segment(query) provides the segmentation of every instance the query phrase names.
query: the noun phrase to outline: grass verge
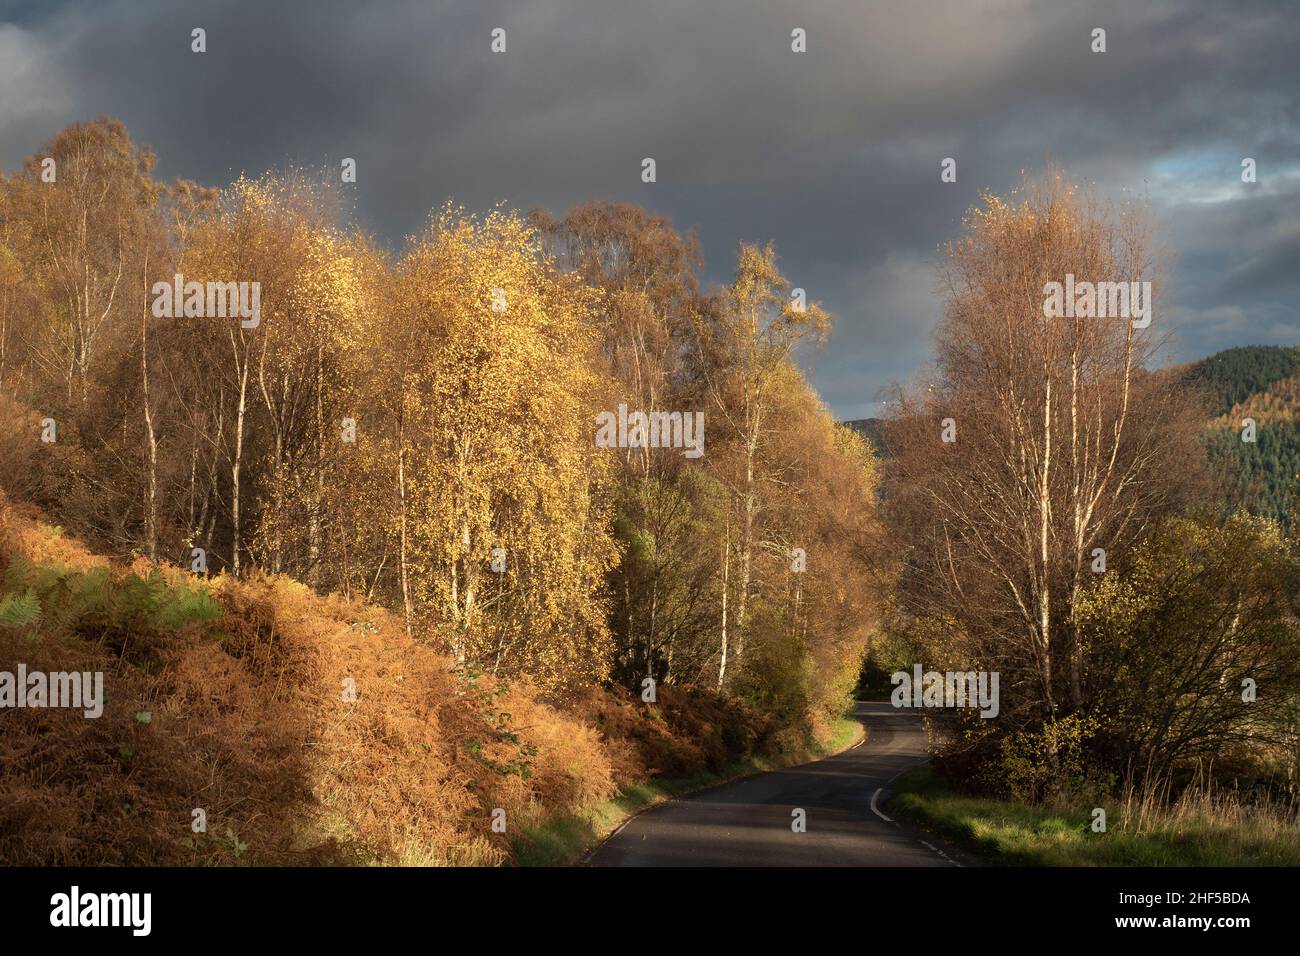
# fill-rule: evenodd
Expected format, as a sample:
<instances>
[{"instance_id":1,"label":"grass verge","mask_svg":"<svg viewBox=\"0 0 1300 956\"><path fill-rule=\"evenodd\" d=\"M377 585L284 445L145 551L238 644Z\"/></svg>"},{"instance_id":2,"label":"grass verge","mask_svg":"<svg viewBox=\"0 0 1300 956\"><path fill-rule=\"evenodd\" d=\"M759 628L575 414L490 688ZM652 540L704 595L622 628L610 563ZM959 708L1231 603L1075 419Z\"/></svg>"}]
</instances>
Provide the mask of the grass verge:
<instances>
[{"instance_id":1,"label":"grass verge","mask_svg":"<svg viewBox=\"0 0 1300 956\"><path fill-rule=\"evenodd\" d=\"M538 826L525 829L512 845L518 866L561 866L577 864L604 839L630 818L649 807L681 795L725 783L755 774L805 763L844 751L864 737L864 726L856 720L845 718L838 721L829 741L821 746L813 746L775 758L750 758L733 764L719 772L705 772L672 779L658 778L623 788L617 796L589 807L580 813L546 821Z\"/></svg>"},{"instance_id":2,"label":"grass verge","mask_svg":"<svg viewBox=\"0 0 1300 956\"><path fill-rule=\"evenodd\" d=\"M958 794L928 765L909 772L894 783L888 806L897 816L943 835L994 864L1029 866L1300 866L1300 828L1275 813L1201 795L1159 809L1137 800L1117 801L1107 808L1107 832L1092 832L1092 807L1040 807L1021 803Z\"/></svg>"}]
</instances>

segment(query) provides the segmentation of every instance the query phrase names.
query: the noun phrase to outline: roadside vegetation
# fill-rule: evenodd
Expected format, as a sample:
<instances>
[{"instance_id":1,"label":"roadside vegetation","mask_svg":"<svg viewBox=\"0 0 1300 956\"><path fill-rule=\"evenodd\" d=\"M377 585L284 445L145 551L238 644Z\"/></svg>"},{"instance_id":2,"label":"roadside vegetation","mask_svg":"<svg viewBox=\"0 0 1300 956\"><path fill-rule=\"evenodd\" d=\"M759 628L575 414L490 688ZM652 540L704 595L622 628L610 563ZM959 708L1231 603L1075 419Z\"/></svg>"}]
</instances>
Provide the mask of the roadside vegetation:
<instances>
[{"instance_id":1,"label":"roadside vegetation","mask_svg":"<svg viewBox=\"0 0 1300 956\"><path fill-rule=\"evenodd\" d=\"M1191 788L1171 802L1166 794L1128 792L1107 806L1107 831L1093 831L1094 807L1079 802L1072 805L1037 804L958 793L931 768L923 766L894 782L888 812L947 837L991 864L1031 866L1300 866L1300 830L1294 818L1267 806L1251 806L1234 794Z\"/></svg>"},{"instance_id":2,"label":"roadside vegetation","mask_svg":"<svg viewBox=\"0 0 1300 956\"><path fill-rule=\"evenodd\" d=\"M541 702L528 684L500 681L406 635L399 618L380 608L319 596L285 576L215 576L198 585L187 572L139 561L135 570L103 560L45 523L31 510L0 501L0 578L8 594L34 595L33 611L8 609L0 633L0 654L33 670L105 672L104 715L88 720L77 710L46 708L6 710L0 749L0 858L9 864L217 865L356 864L496 864L512 860L515 834L602 807L616 794L668 792L687 780L722 780L748 761L755 768L786 759L774 722L712 691L665 688L653 707L611 689L594 688L558 707ZM505 826L494 832L491 812L500 809ZM202 810L205 829L194 831L195 810Z\"/></svg>"}]
</instances>

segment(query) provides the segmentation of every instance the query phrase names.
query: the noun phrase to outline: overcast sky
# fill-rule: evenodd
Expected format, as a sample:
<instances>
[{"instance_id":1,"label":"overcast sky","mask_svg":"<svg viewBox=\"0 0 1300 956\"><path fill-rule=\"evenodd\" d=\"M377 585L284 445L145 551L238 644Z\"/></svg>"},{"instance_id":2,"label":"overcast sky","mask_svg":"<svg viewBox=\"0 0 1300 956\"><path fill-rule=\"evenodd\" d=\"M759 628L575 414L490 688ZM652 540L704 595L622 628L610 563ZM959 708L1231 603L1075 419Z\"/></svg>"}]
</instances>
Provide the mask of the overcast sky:
<instances>
[{"instance_id":1,"label":"overcast sky","mask_svg":"<svg viewBox=\"0 0 1300 956\"><path fill-rule=\"evenodd\" d=\"M726 281L740 240L774 240L786 275L838 317L831 345L808 362L818 389L838 417L878 414L883 389L927 362L936 319L936 255L983 188L1004 192L1051 160L1104 196L1145 195L1174 264L1157 319L1176 336L1170 360L1187 360L1236 344L1300 344L1300 4L1289 2L950 0L551 0L363 3L358 0L0 2L0 166L11 171L65 124L103 114L117 116L159 156L158 175L224 185L240 172L357 159L356 218L395 245L449 197L478 210L500 200L559 211L592 197L632 200L700 232L710 281ZM1241 183L1242 157L1258 161L1258 183ZM939 182L944 157L957 159L957 183ZM190 52L192 28L207 30L207 53ZM658 182L641 183L643 157L656 158ZM491 53L491 30L506 29L507 52ZM791 52L791 30L806 29L807 53ZM1094 27L1106 29L1106 53L1090 52Z\"/></svg>"}]
</instances>

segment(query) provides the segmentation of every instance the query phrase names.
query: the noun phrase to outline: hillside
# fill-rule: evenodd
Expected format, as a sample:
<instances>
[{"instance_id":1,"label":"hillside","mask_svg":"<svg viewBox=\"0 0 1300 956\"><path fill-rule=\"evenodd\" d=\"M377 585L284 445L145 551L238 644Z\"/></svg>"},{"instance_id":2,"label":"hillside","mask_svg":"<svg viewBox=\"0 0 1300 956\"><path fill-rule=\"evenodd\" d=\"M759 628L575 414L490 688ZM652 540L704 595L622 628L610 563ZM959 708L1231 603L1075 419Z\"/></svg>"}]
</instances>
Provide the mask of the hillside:
<instances>
[{"instance_id":1,"label":"hillside","mask_svg":"<svg viewBox=\"0 0 1300 956\"><path fill-rule=\"evenodd\" d=\"M1213 411L1219 415L1245 403L1253 396L1269 393L1273 387L1290 379L1300 371L1300 349L1272 346L1249 346L1228 349L1205 358L1188 366L1186 371L1187 381L1205 389Z\"/></svg>"},{"instance_id":2,"label":"hillside","mask_svg":"<svg viewBox=\"0 0 1300 956\"><path fill-rule=\"evenodd\" d=\"M604 689L592 689L561 707L541 703L532 688L454 666L452 659L413 639L387 610L323 596L284 576L201 579L170 566L151 567L143 559L128 567L91 553L29 507L12 505L0 494L0 672L103 672L103 714L87 719L82 709L46 707L5 710L0 755L0 859L12 865L500 864L527 846L529 829L574 813L657 776L717 771L769 744L766 724L709 692L661 689L657 706L640 705ZM504 833L491 827L496 809L504 810Z\"/></svg>"},{"instance_id":3,"label":"hillside","mask_svg":"<svg viewBox=\"0 0 1300 956\"><path fill-rule=\"evenodd\" d=\"M1204 391L1208 412L1207 447L1212 460L1221 470L1227 486L1228 505L1245 508L1254 514L1274 518L1289 526L1296 478L1300 471L1300 349L1274 346L1253 346L1229 349L1191 364L1183 373L1187 383ZM1246 419L1253 419L1256 426L1255 442L1242 441L1242 430Z\"/></svg>"}]
</instances>

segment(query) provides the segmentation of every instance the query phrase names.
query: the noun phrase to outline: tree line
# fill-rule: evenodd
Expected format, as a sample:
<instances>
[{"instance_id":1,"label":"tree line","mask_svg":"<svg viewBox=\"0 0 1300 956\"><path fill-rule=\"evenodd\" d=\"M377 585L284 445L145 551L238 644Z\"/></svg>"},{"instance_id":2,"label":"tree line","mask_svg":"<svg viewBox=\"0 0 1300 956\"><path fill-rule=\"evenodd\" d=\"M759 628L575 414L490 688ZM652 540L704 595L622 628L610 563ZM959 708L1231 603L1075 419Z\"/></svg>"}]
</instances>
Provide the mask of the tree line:
<instances>
[{"instance_id":1,"label":"tree line","mask_svg":"<svg viewBox=\"0 0 1300 956\"><path fill-rule=\"evenodd\" d=\"M799 352L824 342L832 318L789 287L771 245L741 244L731 283L705 290L698 241L636 206L610 202L583 204L562 216L497 208L478 216L448 202L396 250L348 220L339 174L291 169L216 187L154 179L155 158L115 120L103 119L67 127L0 184L0 483L110 554L213 573L290 575L318 590L391 606L412 634L445 647L461 666L529 680L558 698L589 682L692 684L740 696L790 726L820 732L844 711L881 599L876 459L858 435L836 424L798 369ZM633 439L611 449L595 441L597 416L620 408L703 414L706 440L699 458ZM256 323L180 307L159 315L157 288L257 283L260 309Z\"/></svg>"},{"instance_id":2,"label":"tree line","mask_svg":"<svg viewBox=\"0 0 1300 956\"><path fill-rule=\"evenodd\" d=\"M1070 274L1087 281L1146 282L1160 273L1142 208L1100 202L1053 173L1007 197L984 196L945 253L933 368L899 391L871 438L836 423L800 371L800 355L826 341L833 319L782 274L773 245L741 243L730 283L706 289L698 239L632 204L593 201L563 213L435 209L420 232L391 249L349 219L337 171L282 170L216 188L154 179L154 156L105 118L64 129L0 185L0 485L117 557L240 576L286 574L317 590L391 607L412 635L446 650L460 668L531 682L557 700L600 682L651 695L660 684L709 688L741 700L798 732L824 734L850 700L865 654L880 666L1000 674L998 718L961 720L940 762L966 784L1034 796L1186 776L1197 763L1294 787L1298 748L1300 551L1278 522L1224 509L1224 481L1207 456L1209 411L1251 384L1214 389L1155 363L1162 329L1158 283L1153 323L1046 315L1043 287ZM257 283L257 321L210 313L202 289L235 294L230 284ZM655 447L636 418L704 422L693 447ZM194 303L158 310L158 291L197 283ZM617 417L617 441L599 435Z\"/></svg>"}]
</instances>

